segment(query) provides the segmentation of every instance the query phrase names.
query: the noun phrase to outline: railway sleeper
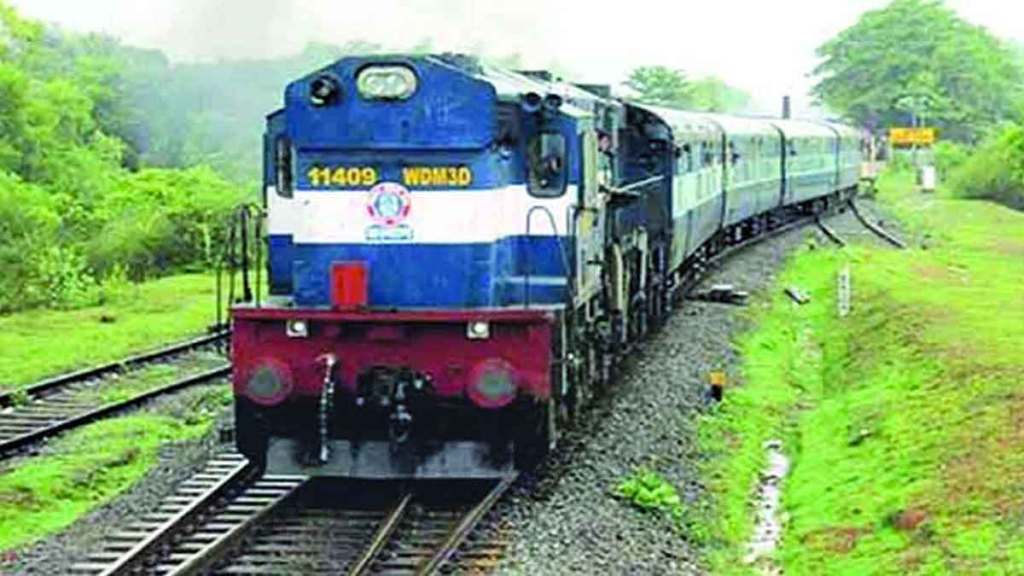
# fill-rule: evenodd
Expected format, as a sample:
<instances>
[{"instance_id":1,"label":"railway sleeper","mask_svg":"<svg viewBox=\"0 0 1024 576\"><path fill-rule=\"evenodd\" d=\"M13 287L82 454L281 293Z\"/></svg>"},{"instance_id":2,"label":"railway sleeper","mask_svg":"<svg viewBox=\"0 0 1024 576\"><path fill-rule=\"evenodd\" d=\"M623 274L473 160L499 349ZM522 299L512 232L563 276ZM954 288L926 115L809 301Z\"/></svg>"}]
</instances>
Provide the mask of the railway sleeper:
<instances>
[{"instance_id":1,"label":"railway sleeper","mask_svg":"<svg viewBox=\"0 0 1024 576\"><path fill-rule=\"evenodd\" d=\"M145 530L135 530L129 529L127 530L119 531L107 536L106 538L113 541L138 542L149 536L152 532Z\"/></svg>"},{"instance_id":2,"label":"railway sleeper","mask_svg":"<svg viewBox=\"0 0 1024 576\"><path fill-rule=\"evenodd\" d=\"M70 571L71 573L84 574L91 574L102 573L109 567L108 563L98 562L80 562L72 565Z\"/></svg>"}]
</instances>

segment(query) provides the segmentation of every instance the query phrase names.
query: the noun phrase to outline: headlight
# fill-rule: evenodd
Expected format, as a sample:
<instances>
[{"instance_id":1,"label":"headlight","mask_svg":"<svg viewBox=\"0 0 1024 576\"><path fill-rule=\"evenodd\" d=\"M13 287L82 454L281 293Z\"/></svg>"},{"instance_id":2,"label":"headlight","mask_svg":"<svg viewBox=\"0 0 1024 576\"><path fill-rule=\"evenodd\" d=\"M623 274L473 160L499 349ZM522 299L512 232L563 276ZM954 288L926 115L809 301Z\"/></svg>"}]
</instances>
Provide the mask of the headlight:
<instances>
[{"instance_id":1,"label":"headlight","mask_svg":"<svg viewBox=\"0 0 1024 576\"><path fill-rule=\"evenodd\" d=\"M249 375L245 383L244 395L257 404L268 406L276 405L285 399L290 394L292 387L292 378L291 371L284 363L272 358L265 358L259 362Z\"/></svg>"},{"instance_id":2,"label":"headlight","mask_svg":"<svg viewBox=\"0 0 1024 576\"><path fill-rule=\"evenodd\" d=\"M509 405L515 400L517 393L514 367L509 363L501 359L492 358L477 365L471 373L467 393L473 402L481 407L491 409L501 408Z\"/></svg>"},{"instance_id":3,"label":"headlight","mask_svg":"<svg viewBox=\"0 0 1024 576\"><path fill-rule=\"evenodd\" d=\"M415 73L406 66L371 66L359 71L357 78L357 88L360 95L369 99L394 100L401 100L409 98L417 90L417 79Z\"/></svg>"}]
</instances>

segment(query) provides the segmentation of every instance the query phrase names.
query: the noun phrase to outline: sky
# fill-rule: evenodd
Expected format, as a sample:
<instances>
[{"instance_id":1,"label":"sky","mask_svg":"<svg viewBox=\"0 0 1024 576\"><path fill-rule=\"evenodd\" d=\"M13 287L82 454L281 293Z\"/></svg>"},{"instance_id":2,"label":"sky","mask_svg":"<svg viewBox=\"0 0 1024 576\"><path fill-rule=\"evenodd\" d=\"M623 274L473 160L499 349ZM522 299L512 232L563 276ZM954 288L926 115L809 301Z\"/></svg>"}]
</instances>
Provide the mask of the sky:
<instances>
[{"instance_id":1,"label":"sky","mask_svg":"<svg viewBox=\"0 0 1024 576\"><path fill-rule=\"evenodd\" d=\"M531 68L556 67L580 81L618 85L636 66L659 64L682 70L693 76L714 75L753 94L755 108L761 112L777 112L784 94L792 95L796 112L809 110L810 73L816 65L815 48L856 22L862 12L886 5L887 0L638 0L611 2L600 0L44 0L7 0L25 15L80 32L101 32L121 38L126 44L163 50L174 61L275 57L298 52L310 41L339 44L362 39L397 50L411 47L429 38L436 51L470 51L497 56L519 54L524 65ZM1017 0L947 0L963 17L1005 38L1024 41L1024 3Z\"/></svg>"}]
</instances>

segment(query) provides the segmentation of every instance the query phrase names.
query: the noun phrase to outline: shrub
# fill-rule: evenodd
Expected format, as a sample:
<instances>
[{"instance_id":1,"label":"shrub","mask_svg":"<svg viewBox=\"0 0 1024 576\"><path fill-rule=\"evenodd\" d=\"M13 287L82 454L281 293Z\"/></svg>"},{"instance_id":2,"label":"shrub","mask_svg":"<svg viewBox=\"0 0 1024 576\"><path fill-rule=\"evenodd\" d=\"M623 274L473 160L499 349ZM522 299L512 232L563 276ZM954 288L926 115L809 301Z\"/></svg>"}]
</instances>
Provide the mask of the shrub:
<instances>
[{"instance_id":1,"label":"shrub","mask_svg":"<svg viewBox=\"0 0 1024 576\"><path fill-rule=\"evenodd\" d=\"M55 308L73 308L92 304L94 300L96 284L87 266L84 256L75 247L49 246L38 255L36 262L38 274L37 281L46 305Z\"/></svg>"},{"instance_id":2,"label":"shrub","mask_svg":"<svg viewBox=\"0 0 1024 576\"><path fill-rule=\"evenodd\" d=\"M217 254L219 238L223 238L230 213L242 199L241 191L208 168L200 167L185 170L149 169L121 177L114 188L105 198L98 210L106 220L100 233L88 244L89 264L104 277L120 265L129 278L137 280L175 268L194 264L210 265Z\"/></svg>"},{"instance_id":3,"label":"shrub","mask_svg":"<svg viewBox=\"0 0 1024 576\"><path fill-rule=\"evenodd\" d=\"M16 176L0 171L0 236L3 240L0 244L0 292L0 313L24 307L46 304L49 300L48 289L44 284L46 272L42 261L47 250L57 244L57 234L61 220L52 197L39 187L24 183Z\"/></svg>"},{"instance_id":4,"label":"shrub","mask_svg":"<svg viewBox=\"0 0 1024 576\"><path fill-rule=\"evenodd\" d=\"M174 246L176 242L176 232L168 218L148 206L140 206L126 209L104 224L99 234L87 246L89 265L103 277L120 268L132 281L140 281L159 272L166 272L174 258Z\"/></svg>"},{"instance_id":5,"label":"shrub","mask_svg":"<svg viewBox=\"0 0 1024 576\"><path fill-rule=\"evenodd\" d=\"M206 167L183 170L145 170L133 174L116 172L100 177L111 182L109 188L94 187L88 200L77 196L78 191L56 191L48 186L30 184L15 175L0 171L0 253L0 313L40 306L63 308L95 304L122 290L125 280L138 281L184 268L208 267L215 260L233 209L242 200L243 192ZM89 156L73 151L86 163Z\"/></svg>"},{"instance_id":6,"label":"shrub","mask_svg":"<svg viewBox=\"0 0 1024 576\"><path fill-rule=\"evenodd\" d=\"M943 179L947 178L966 163L970 156L970 150L963 145L949 141L941 141L936 143L933 149L934 163L939 174Z\"/></svg>"},{"instance_id":7,"label":"shrub","mask_svg":"<svg viewBox=\"0 0 1024 576\"><path fill-rule=\"evenodd\" d=\"M1013 123L987 139L965 163L953 173L950 182L955 195L964 198L989 199L1019 210L1024 210L1024 126Z\"/></svg>"}]
</instances>

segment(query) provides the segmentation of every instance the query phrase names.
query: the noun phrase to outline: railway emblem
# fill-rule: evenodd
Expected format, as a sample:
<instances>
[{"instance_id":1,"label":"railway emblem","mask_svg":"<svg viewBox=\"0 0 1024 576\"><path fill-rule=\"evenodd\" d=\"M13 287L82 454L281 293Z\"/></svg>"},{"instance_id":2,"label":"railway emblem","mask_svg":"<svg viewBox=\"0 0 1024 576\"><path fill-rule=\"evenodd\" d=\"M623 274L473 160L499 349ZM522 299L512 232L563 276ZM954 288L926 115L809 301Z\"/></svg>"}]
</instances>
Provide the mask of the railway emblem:
<instances>
[{"instance_id":1,"label":"railway emblem","mask_svg":"<svg viewBox=\"0 0 1024 576\"><path fill-rule=\"evenodd\" d=\"M366 206L367 213L373 223L366 229L365 234L366 239L372 241L393 241L412 240L414 231L405 222L411 212L411 196L408 190L400 184L392 182L381 182L369 190Z\"/></svg>"}]
</instances>

